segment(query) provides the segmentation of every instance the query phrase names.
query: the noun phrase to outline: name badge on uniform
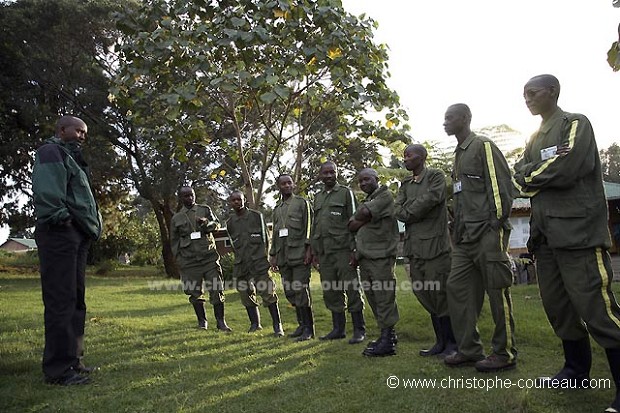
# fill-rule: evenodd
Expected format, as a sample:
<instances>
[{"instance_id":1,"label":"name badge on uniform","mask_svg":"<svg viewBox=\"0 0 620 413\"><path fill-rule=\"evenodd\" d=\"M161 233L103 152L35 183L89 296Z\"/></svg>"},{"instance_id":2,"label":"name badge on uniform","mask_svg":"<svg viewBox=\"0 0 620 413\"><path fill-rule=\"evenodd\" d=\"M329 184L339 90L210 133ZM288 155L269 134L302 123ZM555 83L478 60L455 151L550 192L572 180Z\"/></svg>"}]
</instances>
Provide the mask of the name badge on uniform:
<instances>
[{"instance_id":1,"label":"name badge on uniform","mask_svg":"<svg viewBox=\"0 0 620 413\"><path fill-rule=\"evenodd\" d=\"M191 240L200 239L201 237L201 232L199 231L195 231L190 234L190 238Z\"/></svg>"},{"instance_id":2,"label":"name badge on uniform","mask_svg":"<svg viewBox=\"0 0 620 413\"><path fill-rule=\"evenodd\" d=\"M458 193L462 191L462 183L461 181L457 181L453 183L453 193Z\"/></svg>"},{"instance_id":3,"label":"name badge on uniform","mask_svg":"<svg viewBox=\"0 0 620 413\"><path fill-rule=\"evenodd\" d=\"M283 228L279 230L279 237L287 237L288 235L288 228Z\"/></svg>"},{"instance_id":4,"label":"name badge on uniform","mask_svg":"<svg viewBox=\"0 0 620 413\"><path fill-rule=\"evenodd\" d=\"M546 160L552 158L556 155L557 151L557 147L556 145L546 148L540 150L541 160Z\"/></svg>"}]
</instances>

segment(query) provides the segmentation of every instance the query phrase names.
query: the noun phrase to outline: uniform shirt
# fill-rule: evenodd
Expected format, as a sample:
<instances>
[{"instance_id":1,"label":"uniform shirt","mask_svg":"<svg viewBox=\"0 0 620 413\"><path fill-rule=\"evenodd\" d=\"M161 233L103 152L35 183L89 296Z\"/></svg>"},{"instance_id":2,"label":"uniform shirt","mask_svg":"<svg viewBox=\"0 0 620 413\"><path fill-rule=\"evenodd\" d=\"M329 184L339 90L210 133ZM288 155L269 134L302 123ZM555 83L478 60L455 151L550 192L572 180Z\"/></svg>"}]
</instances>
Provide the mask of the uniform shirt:
<instances>
[{"instance_id":1,"label":"uniform shirt","mask_svg":"<svg viewBox=\"0 0 620 413\"><path fill-rule=\"evenodd\" d=\"M312 231L312 246L315 252L319 254L329 254L330 251L348 249L352 251L355 249L355 242L354 237L348 229L348 222L350 217L355 213L356 205L354 196L350 188L336 184L332 190L328 191L324 189L316 195L314 202L314 215Z\"/></svg>"},{"instance_id":2,"label":"uniform shirt","mask_svg":"<svg viewBox=\"0 0 620 413\"><path fill-rule=\"evenodd\" d=\"M406 228L403 255L421 259L430 259L450 251L446 202L446 183L444 173L438 169L425 168L415 180L413 176L409 176L403 179L395 203L395 217L405 223Z\"/></svg>"},{"instance_id":3,"label":"uniform shirt","mask_svg":"<svg viewBox=\"0 0 620 413\"><path fill-rule=\"evenodd\" d=\"M454 224L453 239L455 244L476 242L492 225L501 226L505 229L512 229L508 219L511 209L513 197L513 189L509 167L502 153L490 139L471 133L455 150L455 160L452 175L454 186L453 194Z\"/></svg>"},{"instance_id":4,"label":"uniform shirt","mask_svg":"<svg viewBox=\"0 0 620 413\"><path fill-rule=\"evenodd\" d=\"M311 216L312 212L309 202L305 199L296 195L292 195L288 200L280 200L274 209L273 214L273 230L271 247L269 253L270 256L276 256L277 265L296 265L303 264L305 254L306 246L310 244L310 233L312 222Z\"/></svg>"},{"instance_id":5,"label":"uniform shirt","mask_svg":"<svg viewBox=\"0 0 620 413\"><path fill-rule=\"evenodd\" d=\"M559 109L546 121L542 123L539 130L533 134L522 157L515 166L515 186L521 191L522 195L531 197L532 216L530 222L530 239L527 245L533 250L545 240L551 248L579 249L593 247L610 248L611 242L607 224L608 216L607 204L603 187L600 160L592 126L584 115L568 113ZM555 156L553 147L557 148L567 143L570 149L567 155Z\"/></svg>"},{"instance_id":6,"label":"uniform shirt","mask_svg":"<svg viewBox=\"0 0 620 413\"><path fill-rule=\"evenodd\" d=\"M96 240L100 237L102 229L102 223L98 208L92 192L88 174L88 167L82 159L79 145L72 143L65 143L56 137L47 140L45 144L37 150L32 178L32 184L35 212L37 223L58 225L70 219L81 229L92 238Z\"/></svg>"},{"instance_id":7,"label":"uniform shirt","mask_svg":"<svg viewBox=\"0 0 620 413\"><path fill-rule=\"evenodd\" d=\"M184 266L217 260L220 257L216 250L216 245L212 232L220 227L219 221L209 206L203 205L195 204L190 208L182 207L181 210L174 215L171 222L171 245L172 251L180 266ZM208 218L204 224L198 224L197 218ZM192 239L192 233L199 233L201 237Z\"/></svg>"},{"instance_id":8,"label":"uniform shirt","mask_svg":"<svg viewBox=\"0 0 620 413\"><path fill-rule=\"evenodd\" d=\"M365 206L371 213L371 220L359 228L356 237L357 255L362 258L374 259L392 257L396 256L399 237L399 233L397 221L394 215L394 200L386 185L383 185L375 190L372 194L368 195L366 199L359 207Z\"/></svg>"},{"instance_id":9,"label":"uniform shirt","mask_svg":"<svg viewBox=\"0 0 620 413\"><path fill-rule=\"evenodd\" d=\"M235 213L226 222L227 230L235 256L235 264L244 263L251 263L257 261L267 261L268 247L269 242L267 228L263 216L260 212L246 208L244 208L244 213L240 216Z\"/></svg>"}]
</instances>

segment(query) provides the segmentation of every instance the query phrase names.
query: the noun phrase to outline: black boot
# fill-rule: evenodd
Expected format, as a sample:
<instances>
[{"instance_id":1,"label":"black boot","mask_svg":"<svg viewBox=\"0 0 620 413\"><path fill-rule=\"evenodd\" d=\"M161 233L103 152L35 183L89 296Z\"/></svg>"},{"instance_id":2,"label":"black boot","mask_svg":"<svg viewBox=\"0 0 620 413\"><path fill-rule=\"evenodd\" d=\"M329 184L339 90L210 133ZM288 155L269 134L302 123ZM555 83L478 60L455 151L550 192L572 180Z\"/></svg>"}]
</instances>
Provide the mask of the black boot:
<instances>
[{"instance_id":1,"label":"black boot","mask_svg":"<svg viewBox=\"0 0 620 413\"><path fill-rule=\"evenodd\" d=\"M356 312L352 312L351 315L353 327L353 337L349 340L349 344L355 344L363 342L365 339L366 328L365 327L365 321L364 316L362 311L358 311Z\"/></svg>"},{"instance_id":2,"label":"black boot","mask_svg":"<svg viewBox=\"0 0 620 413\"><path fill-rule=\"evenodd\" d=\"M561 382L563 380L570 380L570 385L574 388L583 388L582 382L590 380L589 374L592 361L590 341L589 336L579 340L562 340L565 362L563 368L556 374L552 377L544 377L539 379L543 384L540 385L544 387L544 382L549 382L553 380L557 380Z\"/></svg>"},{"instance_id":3,"label":"black boot","mask_svg":"<svg viewBox=\"0 0 620 413\"><path fill-rule=\"evenodd\" d=\"M303 331L303 322L300 308L299 307L295 307L296 314L298 325L298 326L294 332L289 334L288 336L291 337L298 337L302 335Z\"/></svg>"},{"instance_id":4,"label":"black boot","mask_svg":"<svg viewBox=\"0 0 620 413\"><path fill-rule=\"evenodd\" d=\"M419 355L424 357L437 355L443 352L445 348L444 336L440 319L437 315L431 313L431 319L433 328L435 335L436 340L434 345L429 349L424 349L419 351Z\"/></svg>"},{"instance_id":5,"label":"black boot","mask_svg":"<svg viewBox=\"0 0 620 413\"><path fill-rule=\"evenodd\" d=\"M214 315L216 319L216 325L218 330L227 332L231 332L232 330L226 323L224 313L224 304L225 303L222 302L215 304L213 306Z\"/></svg>"},{"instance_id":6,"label":"black boot","mask_svg":"<svg viewBox=\"0 0 620 413\"><path fill-rule=\"evenodd\" d=\"M208 326L208 324L205 311L205 305L203 301L196 301L192 303L197 319L198 323L198 328L206 330Z\"/></svg>"},{"instance_id":7,"label":"black boot","mask_svg":"<svg viewBox=\"0 0 620 413\"><path fill-rule=\"evenodd\" d=\"M305 341L314 338L315 331L314 330L314 323L312 309L311 307L302 307L300 308L302 315L303 331L301 336L299 336L295 341Z\"/></svg>"},{"instance_id":8,"label":"black boot","mask_svg":"<svg viewBox=\"0 0 620 413\"><path fill-rule=\"evenodd\" d=\"M396 354L396 343L393 341L396 335L393 327L389 327L381 329L381 335L378 341L371 347L370 346L365 349L362 354L369 357L376 357L391 356Z\"/></svg>"},{"instance_id":9,"label":"black boot","mask_svg":"<svg viewBox=\"0 0 620 413\"><path fill-rule=\"evenodd\" d=\"M611 405L605 412L615 413L620 412L620 348L613 348L611 349L605 349L612 377L616 387L616 395L614 400Z\"/></svg>"},{"instance_id":10,"label":"black boot","mask_svg":"<svg viewBox=\"0 0 620 413\"><path fill-rule=\"evenodd\" d=\"M440 358L444 358L448 356L452 355L458 352L458 347L452 328L451 321L449 316L445 316L443 317L439 317L440 326L444 341L444 349L439 355Z\"/></svg>"},{"instance_id":11,"label":"black boot","mask_svg":"<svg viewBox=\"0 0 620 413\"><path fill-rule=\"evenodd\" d=\"M346 316L344 312L338 313L340 312L332 312L332 319L333 329L327 334L318 338L321 340L329 340L342 339L346 337L345 333L346 323Z\"/></svg>"},{"instance_id":12,"label":"black boot","mask_svg":"<svg viewBox=\"0 0 620 413\"><path fill-rule=\"evenodd\" d=\"M257 306L249 306L251 307L246 307L246 309L250 322L250 326L248 332L249 333L255 332L258 330L262 330L262 326L260 323L260 314Z\"/></svg>"},{"instance_id":13,"label":"black boot","mask_svg":"<svg viewBox=\"0 0 620 413\"><path fill-rule=\"evenodd\" d=\"M272 319L273 324L274 336L279 337L284 336L284 332L282 326L279 308L277 301L268 306L269 311Z\"/></svg>"},{"instance_id":14,"label":"black boot","mask_svg":"<svg viewBox=\"0 0 620 413\"><path fill-rule=\"evenodd\" d=\"M375 340L369 342L366 348L366 349L370 349L375 347L380 341L381 340L381 336ZM394 329L391 333L392 337L391 338L395 345L398 343L398 337Z\"/></svg>"}]
</instances>

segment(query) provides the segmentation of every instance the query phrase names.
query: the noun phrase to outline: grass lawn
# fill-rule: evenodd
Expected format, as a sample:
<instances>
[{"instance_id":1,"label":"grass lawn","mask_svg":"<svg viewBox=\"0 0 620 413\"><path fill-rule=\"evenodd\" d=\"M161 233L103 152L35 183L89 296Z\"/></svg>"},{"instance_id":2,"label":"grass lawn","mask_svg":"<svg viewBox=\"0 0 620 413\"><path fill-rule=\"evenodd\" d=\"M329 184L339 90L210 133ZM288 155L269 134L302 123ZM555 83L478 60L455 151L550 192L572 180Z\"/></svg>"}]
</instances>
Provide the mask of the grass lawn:
<instances>
[{"instance_id":1,"label":"grass lawn","mask_svg":"<svg viewBox=\"0 0 620 413\"><path fill-rule=\"evenodd\" d=\"M556 372L562 364L561 344L546 321L536 286L515 286L513 290L519 357L518 369L496 375L476 373L473 367L447 368L439 359L418 357L418 350L432 344L433 336L429 318L410 291L398 291L398 301L401 319L397 327L399 342L396 357L374 358L360 356L364 345L350 345L344 340L326 342L315 340L296 344L290 338L272 338L268 310L261 308L264 330L255 334L246 333L249 322L235 290L226 292L227 323L235 330L231 334L198 330L192 309L182 291L153 290L149 283L163 281L160 275L145 276L144 271L121 273L108 277L89 276L87 294L86 363L102 367L89 386L60 387L43 384L40 364L43 342L43 311L38 274L29 271L0 273L0 412L367 412L602 412L611 402L615 390L608 388L576 391L510 388L486 390L480 387L481 381L530 379ZM481 379L464 389L405 388L405 379L436 379L438 384L449 379ZM313 294L318 336L331 330L331 318L322 301L317 274L313 274ZM594 343L592 378L610 378L604 351ZM481 333L488 352L492 326L490 313L486 304L480 322ZM284 327L289 332L295 328L295 313L280 294ZM369 336L374 339L379 334L368 307L366 313ZM398 388L390 388L385 384L389 376L396 376L400 379ZM405 269L401 265L396 270L400 281L405 279ZM214 325L212 311L208 309L209 322ZM613 290L620 296L620 285L616 283ZM350 337L352 327L349 318L347 328Z\"/></svg>"}]
</instances>

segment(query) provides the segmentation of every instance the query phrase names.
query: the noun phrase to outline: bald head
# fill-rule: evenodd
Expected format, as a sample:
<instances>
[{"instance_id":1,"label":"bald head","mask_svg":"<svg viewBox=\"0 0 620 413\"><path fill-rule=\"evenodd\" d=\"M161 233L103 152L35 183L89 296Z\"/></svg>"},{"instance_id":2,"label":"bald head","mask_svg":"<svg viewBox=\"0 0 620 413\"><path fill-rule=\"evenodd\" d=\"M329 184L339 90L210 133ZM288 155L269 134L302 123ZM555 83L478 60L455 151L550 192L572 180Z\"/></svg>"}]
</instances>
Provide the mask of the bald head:
<instances>
[{"instance_id":1,"label":"bald head","mask_svg":"<svg viewBox=\"0 0 620 413\"><path fill-rule=\"evenodd\" d=\"M423 171L425 163L427 156L427 150L423 145L419 144L412 144L407 146L404 152L403 162L406 169L413 172L414 175L419 175Z\"/></svg>"},{"instance_id":2,"label":"bald head","mask_svg":"<svg viewBox=\"0 0 620 413\"><path fill-rule=\"evenodd\" d=\"M444 124L443 124L445 132L450 136L454 135L459 143L463 142L471 133L470 124L471 124L472 114L470 109L466 104L458 103L448 107L444 116Z\"/></svg>"},{"instance_id":3,"label":"bald head","mask_svg":"<svg viewBox=\"0 0 620 413\"><path fill-rule=\"evenodd\" d=\"M451 112L464 117L468 123L471 122L472 117L472 113L468 105L467 105L463 103L458 103L452 105L448 107L447 112Z\"/></svg>"},{"instance_id":4,"label":"bald head","mask_svg":"<svg viewBox=\"0 0 620 413\"><path fill-rule=\"evenodd\" d=\"M367 194L372 194L378 187L378 175L377 171L371 168L364 168L359 172L358 177L358 181L361 189Z\"/></svg>"},{"instance_id":5,"label":"bald head","mask_svg":"<svg viewBox=\"0 0 620 413\"><path fill-rule=\"evenodd\" d=\"M532 77L525 85L523 91L523 96L527 107L533 115L540 115L545 120L551 118L558 108L557 104L560 91L560 85L559 81L555 76L548 74L543 74Z\"/></svg>"},{"instance_id":6,"label":"bald head","mask_svg":"<svg viewBox=\"0 0 620 413\"><path fill-rule=\"evenodd\" d=\"M62 116L58 121L57 120L55 133L57 137L61 139L64 143L75 142L81 144L85 142L88 129L86 123L79 118L69 115Z\"/></svg>"},{"instance_id":7,"label":"bald head","mask_svg":"<svg viewBox=\"0 0 620 413\"><path fill-rule=\"evenodd\" d=\"M411 144L406 147L406 148L404 152L405 154L409 153L413 153L425 158L427 157L427 151L425 147L423 145L419 144Z\"/></svg>"}]
</instances>

